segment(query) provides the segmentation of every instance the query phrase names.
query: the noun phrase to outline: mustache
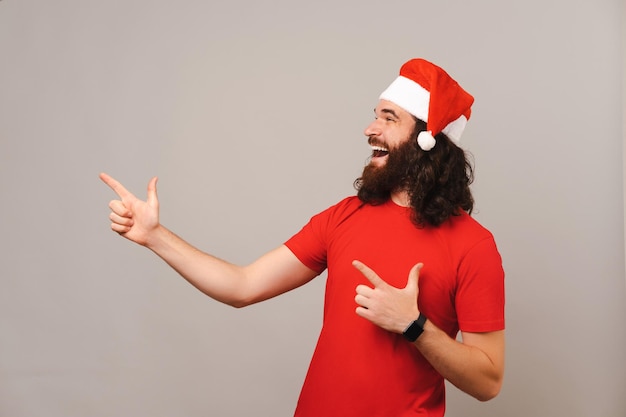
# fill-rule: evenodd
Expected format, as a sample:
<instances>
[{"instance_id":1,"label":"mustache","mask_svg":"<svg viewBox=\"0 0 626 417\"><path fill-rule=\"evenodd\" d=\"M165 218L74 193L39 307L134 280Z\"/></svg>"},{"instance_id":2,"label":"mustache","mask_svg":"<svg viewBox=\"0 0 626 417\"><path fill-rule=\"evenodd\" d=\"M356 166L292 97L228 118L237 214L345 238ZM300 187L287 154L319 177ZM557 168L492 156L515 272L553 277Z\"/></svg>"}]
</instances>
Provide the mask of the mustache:
<instances>
[{"instance_id":1,"label":"mustache","mask_svg":"<svg viewBox=\"0 0 626 417\"><path fill-rule=\"evenodd\" d=\"M387 144L383 141L375 137L370 136L368 139L368 144L371 146L378 146L386 148L388 148Z\"/></svg>"}]
</instances>

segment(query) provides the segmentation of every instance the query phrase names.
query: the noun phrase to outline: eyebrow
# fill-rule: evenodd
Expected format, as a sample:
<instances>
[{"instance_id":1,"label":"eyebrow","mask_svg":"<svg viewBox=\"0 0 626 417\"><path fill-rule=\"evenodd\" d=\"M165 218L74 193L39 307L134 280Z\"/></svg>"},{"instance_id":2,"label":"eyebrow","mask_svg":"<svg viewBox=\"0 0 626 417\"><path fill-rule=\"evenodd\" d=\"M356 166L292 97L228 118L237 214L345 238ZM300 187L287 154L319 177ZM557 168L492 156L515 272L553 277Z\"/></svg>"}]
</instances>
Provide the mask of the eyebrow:
<instances>
[{"instance_id":1,"label":"eyebrow","mask_svg":"<svg viewBox=\"0 0 626 417\"><path fill-rule=\"evenodd\" d=\"M385 108L384 108L380 110L381 113L386 114L390 114L396 118L400 118L399 117L395 111L391 109ZM376 113L376 109L374 109L375 114Z\"/></svg>"}]
</instances>

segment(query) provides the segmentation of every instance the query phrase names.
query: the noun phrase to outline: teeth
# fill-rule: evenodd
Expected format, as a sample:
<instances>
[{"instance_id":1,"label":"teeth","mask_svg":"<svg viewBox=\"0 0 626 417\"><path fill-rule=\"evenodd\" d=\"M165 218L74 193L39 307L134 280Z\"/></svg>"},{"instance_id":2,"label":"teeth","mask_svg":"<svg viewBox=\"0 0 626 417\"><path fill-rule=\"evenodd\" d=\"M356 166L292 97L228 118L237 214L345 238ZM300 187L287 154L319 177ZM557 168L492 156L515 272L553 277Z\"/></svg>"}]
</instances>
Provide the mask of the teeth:
<instances>
[{"instance_id":1,"label":"teeth","mask_svg":"<svg viewBox=\"0 0 626 417\"><path fill-rule=\"evenodd\" d=\"M380 146L371 146L371 147L373 151L377 151L388 152L388 149Z\"/></svg>"}]
</instances>

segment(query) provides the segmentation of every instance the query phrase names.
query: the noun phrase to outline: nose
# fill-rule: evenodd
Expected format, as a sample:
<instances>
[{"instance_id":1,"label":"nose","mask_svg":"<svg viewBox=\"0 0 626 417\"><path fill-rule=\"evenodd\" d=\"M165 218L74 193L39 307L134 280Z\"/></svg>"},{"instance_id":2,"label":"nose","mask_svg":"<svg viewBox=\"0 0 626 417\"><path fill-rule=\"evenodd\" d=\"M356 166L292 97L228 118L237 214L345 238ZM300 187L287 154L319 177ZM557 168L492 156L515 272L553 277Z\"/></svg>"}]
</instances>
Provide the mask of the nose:
<instances>
[{"instance_id":1,"label":"nose","mask_svg":"<svg viewBox=\"0 0 626 417\"><path fill-rule=\"evenodd\" d=\"M379 136L381 132L380 124L378 119L375 119L365 128L364 132L365 136L370 137L375 136Z\"/></svg>"}]
</instances>

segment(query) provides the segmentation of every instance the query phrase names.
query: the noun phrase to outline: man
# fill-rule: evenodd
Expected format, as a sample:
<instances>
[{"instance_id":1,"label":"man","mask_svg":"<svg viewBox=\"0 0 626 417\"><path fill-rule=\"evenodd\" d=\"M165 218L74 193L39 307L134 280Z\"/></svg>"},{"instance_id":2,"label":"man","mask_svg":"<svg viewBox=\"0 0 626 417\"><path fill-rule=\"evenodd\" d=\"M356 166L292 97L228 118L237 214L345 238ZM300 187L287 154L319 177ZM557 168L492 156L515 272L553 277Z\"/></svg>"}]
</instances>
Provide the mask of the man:
<instances>
[{"instance_id":1,"label":"man","mask_svg":"<svg viewBox=\"0 0 626 417\"><path fill-rule=\"evenodd\" d=\"M404 63L396 80L383 92L375 109L375 120L364 130L372 149L371 161L355 184L359 193L316 215L289 241L246 266L237 266L197 250L160 224L155 177L149 182L147 201L140 201L106 173L100 176L121 198L110 202L112 229L131 240L152 250L199 290L221 302L240 308L270 298L303 285L328 268L323 325L295 413L296 417L443 416L445 408L444 378L465 392L483 401L496 397L501 387L504 369L504 272L492 234L469 216L474 205L470 189L472 170L458 141L469 117L473 100L442 68L420 58ZM455 339L460 329L462 341Z\"/></svg>"}]
</instances>

